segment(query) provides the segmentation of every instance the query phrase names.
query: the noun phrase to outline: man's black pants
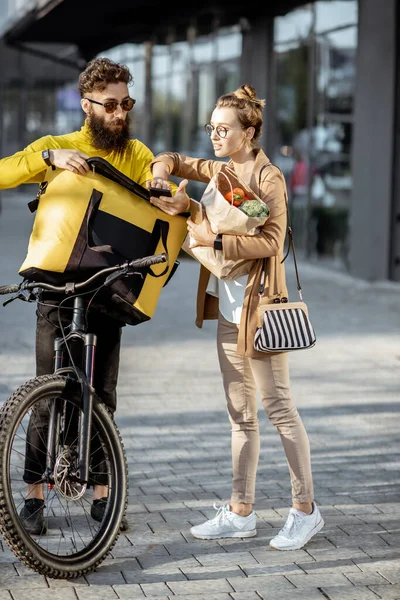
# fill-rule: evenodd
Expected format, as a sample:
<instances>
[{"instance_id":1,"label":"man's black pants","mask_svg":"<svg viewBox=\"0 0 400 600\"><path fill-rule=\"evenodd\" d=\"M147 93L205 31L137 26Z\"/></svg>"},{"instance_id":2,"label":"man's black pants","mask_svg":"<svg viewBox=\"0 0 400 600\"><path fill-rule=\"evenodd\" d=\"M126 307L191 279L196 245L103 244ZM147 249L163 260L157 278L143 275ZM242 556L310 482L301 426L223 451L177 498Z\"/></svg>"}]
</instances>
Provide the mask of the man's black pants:
<instances>
[{"instance_id":1,"label":"man's black pants","mask_svg":"<svg viewBox=\"0 0 400 600\"><path fill-rule=\"evenodd\" d=\"M96 349L94 386L97 394L113 414L116 409L116 389L118 376L121 336L123 323L115 320L93 309L88 314L88 331L97 335L97 345ZM36 342L36 376L50 374L54 371L54 340L61 335L59 320L58 302L50 297L43 295L37 309ZM40 480L45 470L46 464L46 447L48 431L49 410L46 403L38 403L32 412L29 423L26 442L25 470L23 480L27 483L33 484ZM62 326L69 324L71 319L71 305L60 309ZM91 468L98 473L101 469L98 464L102 462L99 456L99 451L92 447L91 452L97 455L96 468ZM107 484L107 476L98 475L92 483Z\"/></svg>"}]
</instances>

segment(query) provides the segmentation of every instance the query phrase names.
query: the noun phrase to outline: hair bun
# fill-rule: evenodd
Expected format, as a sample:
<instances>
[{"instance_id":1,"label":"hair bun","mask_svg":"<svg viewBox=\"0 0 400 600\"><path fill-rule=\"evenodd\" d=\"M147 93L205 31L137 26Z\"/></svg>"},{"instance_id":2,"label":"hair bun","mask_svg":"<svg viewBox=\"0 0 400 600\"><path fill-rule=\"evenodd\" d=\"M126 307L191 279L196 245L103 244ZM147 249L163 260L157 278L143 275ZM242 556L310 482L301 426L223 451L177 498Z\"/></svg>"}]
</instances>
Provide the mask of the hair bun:
<instances>
[{"instance_id":1,"label":"hair bun","mask_svg":"<svg viewBox=\"0 0 400 600\"><path fill-rule=\"evenodd\" d=\"M257 98L257 94L254 86L250 84L244 84L234 92L234 95L239 98L249 101L253 103L258 107L262 109L265 105L265 100Z\"/></svg>"}]
</instances>

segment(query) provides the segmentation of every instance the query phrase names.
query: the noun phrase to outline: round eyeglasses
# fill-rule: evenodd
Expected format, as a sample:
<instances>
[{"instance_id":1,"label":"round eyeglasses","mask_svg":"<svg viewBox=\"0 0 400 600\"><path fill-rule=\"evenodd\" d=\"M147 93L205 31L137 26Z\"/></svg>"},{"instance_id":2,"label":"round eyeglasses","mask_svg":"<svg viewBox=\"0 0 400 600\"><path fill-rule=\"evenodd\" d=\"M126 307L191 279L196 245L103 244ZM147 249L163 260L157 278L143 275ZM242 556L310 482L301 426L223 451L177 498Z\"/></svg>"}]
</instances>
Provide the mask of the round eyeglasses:
<instances>
[{"instance_id":1,"label":"round eyeglasses","mask_svg":"<svg viewBox=\"0 0 400 600\"><path fill-rule=\"evenodd\" d=\"M110 101L103 103L93 100L86 97L82 99L87 100L92 103L103 106L105 109L106 113L110 114L114 113L117 109L120 104L123 111L128 112L132 109L136 102L136 100L132 98L125 99L120 102L116 101Z\"/></svg>"},{"instance_id":2,"label":"round eyeglasses","mask_svg":"<svg viewBox=\"0 0 400 600\"><path fill-rule=\"evenodd\" d=\"M219 126L215 127L213 126L209 123L207 123L204 127L205 131L210 137L214 131L214 129L218 136L218 137L222 138L226 138L229 131L234 130L241 130L244 128L228 128L224 126Z\"/></svg>"}]
</instances>

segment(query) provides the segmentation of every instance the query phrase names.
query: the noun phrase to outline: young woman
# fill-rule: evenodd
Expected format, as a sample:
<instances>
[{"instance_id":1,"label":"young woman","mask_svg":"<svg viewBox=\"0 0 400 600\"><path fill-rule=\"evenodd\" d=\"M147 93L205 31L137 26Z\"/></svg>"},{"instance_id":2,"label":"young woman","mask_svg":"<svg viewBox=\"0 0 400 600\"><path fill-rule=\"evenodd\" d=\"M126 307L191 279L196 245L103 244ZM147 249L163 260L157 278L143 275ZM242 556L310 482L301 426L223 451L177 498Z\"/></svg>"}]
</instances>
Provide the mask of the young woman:
<instances>
[{"instance_id":1,"label":"young woman","mask_svg":"<svg viewBox=\"0 0 400 600\"><path fill-rule=\"evenodd\" d=\"M214 235L206 218L198 226L188 218L188 231L193 239L192 246L210 246L223 253L226 259L253 259L251 272L234 280L218 280L218 298L206 292L210 274L202 265L199 280L196 323L200 328L204 319L218 319L217 342L219 361L232 429L232 448L233 482L230 503L219 508L215 518L190 529L194 537L205 539L250 537L256 535L256 517L253 509L260 444L256 394L258 389L265 412L280 434L290 471L293 504L284 527L270 542L271 547L281 550L294 550L302 547L323 527L324 522L314 499L309 440L291 395L287 353L264 354L256 351L253 346L256 324L256 316L263 261L267 257L265 296L272 302L277 298L288 295L282 258L287 225L286 185L283 175L256 144L261 132L264 101L258 99L253 85L244 85L235 91L219 97L209 123L205 128L212 141L215 157L220 158L229 157L229 165L241 180L246 184L269 206L270 216L256 236ZM164 186L170 175L206 183L225 165L226 161L198 159L168 152L158 155L152 163L153 178L158 185ZM170 200L152 198L151 202L166 211Z\"/></svg>"}]
</instances>

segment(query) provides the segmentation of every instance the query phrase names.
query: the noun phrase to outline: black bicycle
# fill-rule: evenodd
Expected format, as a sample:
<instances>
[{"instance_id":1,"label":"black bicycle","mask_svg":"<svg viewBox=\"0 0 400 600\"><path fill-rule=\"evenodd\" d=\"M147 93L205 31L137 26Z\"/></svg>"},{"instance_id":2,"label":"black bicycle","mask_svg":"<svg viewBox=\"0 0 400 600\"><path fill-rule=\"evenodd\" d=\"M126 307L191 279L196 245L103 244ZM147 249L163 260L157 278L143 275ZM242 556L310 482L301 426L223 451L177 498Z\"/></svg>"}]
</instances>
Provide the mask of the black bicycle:
<instances>
[{"instance_id":1,"label":"black bicycle","mask_svg":"<svg viewBox=\"0 0 400 600\"><path fill-rule=\"evenodd\" d=\"M23 281L20 285L0 286L0 294L15 294L5 304L14 299L37 301L42 290L64 294L72 303L70 325L63 330L63 335L55 340L55 356L54 373L34 378L21 385L0 408L0 532L16 556L30 568L51 578L75 578L95 569L106 557L116 542L120 533L120 525L126 511L128 499L127 462L120 434L112 416L93 388L96 345L96 336L86 329L86 315L93 293L110 285L117 280L134 275L143 276L143 271L152 265L167 261L166 254L158 254L100 270L83 282L55 286L47 283ZM26 458L28 450L46 467L35 475L35 482L47 488L45 495L45 516L48 527L47 534L33 535L28 532L19 514L26 498L26 483L22 480L28 464ZM91 502L89 488L96 484L108 486L108 495L102 522L95 522L90 516ZM41 414L40 425L32 432L38 410Z\"/></svg>"}]
</instances>

